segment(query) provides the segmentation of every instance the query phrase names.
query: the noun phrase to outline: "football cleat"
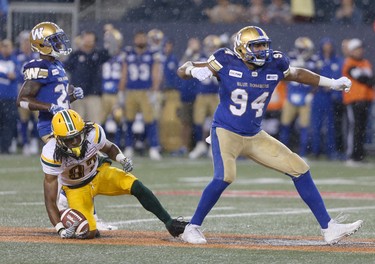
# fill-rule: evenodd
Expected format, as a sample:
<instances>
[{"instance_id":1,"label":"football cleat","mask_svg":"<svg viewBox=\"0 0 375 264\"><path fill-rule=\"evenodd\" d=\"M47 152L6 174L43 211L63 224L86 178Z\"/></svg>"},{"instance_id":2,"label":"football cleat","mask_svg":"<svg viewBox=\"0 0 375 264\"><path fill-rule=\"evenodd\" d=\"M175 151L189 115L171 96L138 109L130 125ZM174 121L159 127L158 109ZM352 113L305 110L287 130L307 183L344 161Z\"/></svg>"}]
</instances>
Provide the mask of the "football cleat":
<instances>
[{"instance_id":1,"label":"football cleat","mask_svg":"<svg viewBox=\"0 0 375 264\"><path fill-rule=\"evenodd\" d=\"M189 158L192 159L196 159L202 156L207 154L207 152L208 148L206 143L202 141L201 141L199 142L198 142L194 149L189 153Z\"/></svg>"},{"instance_id":2,"label":"football cleat","mask_svg":"<svg viewBox=\"0 0 375 264\"><path fill-rule=\"evenodd\" d=\"M185 228L185 229L181 237L182 240L189 243L194 244L206 244L207 242L201 230L200 231L200 226L192 224L188 224Z\"/></svg>"},{"instance_id":3,"label":"football cleat","mask_svg":"<svg viewBox=\"0 0 375 264\"><path fill-rule=\"evenodd\" d=\"M337 243L344 238L353 234L362 226L363 222L362 220L359 220L353 223L346 224L342 224L338 222L340 221L336 219L331 219L329 223L328 224L328 228L324 229L321 230L323 236L326 243L330 245L333 245Z\"/></svg>"}]
</instances>

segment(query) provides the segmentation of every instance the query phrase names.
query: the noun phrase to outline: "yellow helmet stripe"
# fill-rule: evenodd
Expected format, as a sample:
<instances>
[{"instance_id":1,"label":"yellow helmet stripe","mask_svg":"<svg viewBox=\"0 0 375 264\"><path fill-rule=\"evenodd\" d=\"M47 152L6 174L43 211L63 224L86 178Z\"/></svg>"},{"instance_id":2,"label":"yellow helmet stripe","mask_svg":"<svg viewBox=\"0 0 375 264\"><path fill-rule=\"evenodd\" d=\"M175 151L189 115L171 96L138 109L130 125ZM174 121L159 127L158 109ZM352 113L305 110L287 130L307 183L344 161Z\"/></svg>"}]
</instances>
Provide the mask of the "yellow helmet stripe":
<instances>
[{"instance_id":1,"label":"yellow helmet stripe","mask_svg":"<svg viewBox=\"0 0 375 264\"><path fill-rule=\"evenodd\" d=\"M64 117L64 122L67 128L68 134L72 131L76 131L76 128L72 119L68 111L66 110L65 110L61 112L62 114L63 119Z\"/></svg>"}]
</instances>

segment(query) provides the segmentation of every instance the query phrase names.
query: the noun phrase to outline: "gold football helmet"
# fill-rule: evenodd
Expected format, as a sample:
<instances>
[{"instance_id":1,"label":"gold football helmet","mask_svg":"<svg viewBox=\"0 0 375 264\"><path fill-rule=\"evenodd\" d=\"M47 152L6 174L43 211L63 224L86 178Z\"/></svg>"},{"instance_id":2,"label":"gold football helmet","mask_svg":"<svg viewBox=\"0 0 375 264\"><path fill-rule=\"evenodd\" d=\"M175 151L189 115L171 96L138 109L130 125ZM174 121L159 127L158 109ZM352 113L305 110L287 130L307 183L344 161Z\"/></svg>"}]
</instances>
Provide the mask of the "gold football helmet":
<instances>
[{"instance_id":1,"label":"gold football helmet","mask_svg":"<svg viewBox=\"0 0 375 264\"><path fill-rule=\"evenodd\" d=\"M205 51L206 55L210 55L216 50L220 48L221 44L222 44L219 36L215 35L209 35L205 37L203 41L204 53Z\"/></svg>"},{"instance_id":2,"label":"gold football helmet","mask_svg":"<svg viewBox=\"0 0 375 264\"><path fill-rule=\"evenodd\" d=\"M272 59L273 51L270 47L271 43L271 39L267 35L264 30L258 27L254 26L249 26L241 29L236 35L234 41L234 51L237 56L244 61L250 63L254 64L258 66L263 66L266 62L270 62ZM267 48L265 50L254 51L254 45L263 45Z\"/></svg>"},{"instance_id":3,"label":"gold football helmet","mask_svg":"<svg viewBox=\"0 0 375 264\"><path fill-rule=\"evenodd\" d=\"M58 146L67 154L74 157L81 157L81 148L86 138L86 134L84 133L85 123L79 114L73 110L69 109L65 109L58 112L53 116L52 123L52 132L56 140Z\"/></svg>"},{"instance_id":4,"label":"gold football helmet","mask_svg":"<svg viewBox=\"0 0 375 264\"><path fill-rule=\"evenodd\" d=\"M298 37L295 41L294 45L299 55L302 56L303 59L308 59L313 55L314 49L314 44L310 38L306 37Z\"/></svg>"},{"instance_id":5,"label":"gold football helmet","mask_svg":"<svg viewBox=\"0 0 375 264\"><path fill-rule=\"evenodd\" d=\"M157 49L162 47L164 39L164 34L162 30L154 28L156 29L151 29L147 34L148 44L151 48L152 49Z\"/></svg>"},{"instance_id":6,"label":"gold football helmet","mask_svg":"<svg viewBox=\"0 0 375 264\"><path fill-rule=\"evenodd\" d=\"M104 47L108 50L109 54L113 56L117 54L118 54L122 47L123 41L123 37L121 33L117 29L113 28L114 29L108 30L104 33Z\"/></svg>"},{"instance_id":7,"label":"gold football helmet","mask_svg":"<svg viewBox=\"0 0 375 264\"><path fill-rule=\"evenodd\" d=\"M43 55L46 55L58 58L61 55L68 55L72 51L69 40L65 33L59 26L54 23L50 22L43 22L38 24L31 30L30 35L30 39L31 47L32 51L37 52Z\"/></svg>"}]
</instances>

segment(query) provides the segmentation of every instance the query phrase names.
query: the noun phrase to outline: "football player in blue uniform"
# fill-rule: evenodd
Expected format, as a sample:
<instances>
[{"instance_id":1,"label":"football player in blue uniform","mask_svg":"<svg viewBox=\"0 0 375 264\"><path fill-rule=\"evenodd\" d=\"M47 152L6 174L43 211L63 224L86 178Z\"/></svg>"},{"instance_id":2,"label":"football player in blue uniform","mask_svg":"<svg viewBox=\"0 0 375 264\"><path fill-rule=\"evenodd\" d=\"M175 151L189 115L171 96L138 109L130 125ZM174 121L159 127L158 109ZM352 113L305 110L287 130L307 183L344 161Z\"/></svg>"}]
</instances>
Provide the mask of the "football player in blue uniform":
<instances>
[{"instance_id":1,"label":"football player in blue uniform","mask_svg":"<svg viewBox=\"0 0 375 264\"><path fill-rule=\"evenodd\" d=\"M122 122L124 99L119 100L118 91L118 86L120 81L123 62L126 54L122 51L123 37L121 33L116 28L112 28L104 33L104 46L108 51L111 56L111 58L102 65L102 94L101 98L102 102L102 114L101 123L107 134L112 133L115 135L115 143L119 146L121 145L122 127Z\"/></svg>"},{"instance_id":2,"label":"football player in blue uniform","mask_svg":"<svg viewBox=\"0 0 375 264\"><path fill-rule=\"evenodd\" d=\"M70 42L65 33L58 25L50 22L43 22L36 25L30 32L30 41L32 51L40 53L40 58L31 61L24 66L24 82L17 98L17 105L22 108L34 111L39 110L39 114L37 127L40 138L46 143L51 134L51 121L53 116L57 111L70 108L70 103L77 99L82 99L84 96L82 88L71 85L70 84L62 63L58 58L62 55L68 55L72 50L70 46Z\"/></svg>"},{"instance_id":3,"label":"football player in blue uniform","mask_svg":"<svg viewBox=\"0 0 375 264\"><path fill-rule=\"evenodd\" d=\"M212 118L214 114L216 108L219 102L218 92L219 88L218 82L216 78L206 79L198 84L197 91L197 95L193 107L193 123L194 135L196 143L195 147L189 154L189 159L196 159L203 155L209 154L207 144L204 140L204 125L207 118ZM203 43L203 52L198 60L201 61L207 61L208 57L216 50L221 46L221 41L219 37L215 35L209 35L204 38Z\"/></svg>"},{"instance_id":4,"label":"football player in blue uniform","mask_svg":"<svg viewBox=\"0 0 375 264\"><path fill-rule=\"evenodd\" d=\"M125 93L125 110L127 129L126 133L125 152L126 156L131 157L134 155L134 135L132 129L137 113L142 113L145 126L145 130L150 148L149 149L149 157L154 160L159 160L162 158L159 152L159 142L158 129L153 105L156 103L156 92L160 89L161 79L161 71L160 54L156 52L151 52L147 46L147 36L145 32L137 32L134 36L134 47L126 47L125 52L126 54L122 72L122 77L119 86L119 95Z\"/></svg>"},{"instance_id":5,"label":"football player in blue uniform","mask_svg":"<svg viewBox=\"0 0 375 264\"><path fill-rule=\"evenodd\" d=\"M308 205L321 227L324 240L329 244L333 244L358 230L364 221L360 220L349 224L341 224L338 219L332 219L327 211L322 198L311 177L309 167L304 160L281 143L261 129L261 122L274 89L280 80L295 81L314 86L322 86L337 90L349 90L352 82L347 78L331 79L321 76L303 68L291 67L288 58L281 52L270 49L271 40L261 28L253 26L249 26L240 30L235 37L234 46L234 51L224 48L218 50L204 63L188 61L178 69L179 76L184 79L195 78L201 81L214 76L219 80L220 88L219 92L220 102L215 113L211 131L211 139L214 168L214 174L213 179L204 190L196 210L189 224L182 235L184 241L195 244L203 244L207 242L200 228L203 221L220 197L222 193L236 178L236 159L241 155L253 160L262 165L283 173L291 177L298 192L304 202Z\"/></svg>"},{"instance_id":6,"label":"football player in blue uniform","mask_svg":"<svg viewBox=\"0 0 375 264\"><path fill-rule=\"evenodd\" d=\"M298 118L299 144L299 155L304 158L306 156L309 139L309 132L311 113L311 102L313 98L313 90L317 87L296 82L287 82L287 96L282 109L281 117L280 140L281 142L289 147L289 141L293 123ZM318 56L314 52L314 45L311 39L307 37L300 37L295 40L295 49L289 53L290 66L308 69L313 72L318 72Z\"/></svg>"}]
</instances>

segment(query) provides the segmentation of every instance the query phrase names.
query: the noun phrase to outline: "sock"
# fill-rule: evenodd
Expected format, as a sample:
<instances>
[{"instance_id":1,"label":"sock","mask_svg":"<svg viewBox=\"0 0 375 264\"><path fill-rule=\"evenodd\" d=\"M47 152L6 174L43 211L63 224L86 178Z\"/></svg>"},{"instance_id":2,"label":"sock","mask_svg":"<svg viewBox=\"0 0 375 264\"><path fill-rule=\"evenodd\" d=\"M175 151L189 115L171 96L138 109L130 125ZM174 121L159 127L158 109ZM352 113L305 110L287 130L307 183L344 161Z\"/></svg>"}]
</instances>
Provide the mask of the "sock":
<instances>
[{"instance_id":1,"label":"sock","mask_svg":"<svg viewBox=\"0 0 375 264\"><path fill-rule=\"evenodd\" d=\"M229 185L230 184L224 181L214 179L207 185L203 192L200 200L196 210L190 222L192 224L198 225L200 226L206 216L210 211L216 203L220 197L222 193Z\"/></svg>"},{"instance_id":2,"label":"sock","mask_svg":"<svg viewBox=\"0 0 375 264\"><path fill-rule=\"evenodd\" d=\"M300 196L303 200L309 207L319 223L322 229L326 229L328 227L328 223L331 219L327 211L323 200L318 190L313 181L309 170L307 172L298 177L293 177L294 184Z\"/></svg>"},{"instance_id":3,"label":"sock","mask_svg":"<svg viewBox=\"0 0 375 264\"><path fill-rule=\"evenodd\" d=\"M136 180L133 184L131 188L131 194L137 198L138 200L147 211L149 211L159 218L165 225L167 225L171 223L172 219L168 212L165 210L155 195L146 187L138 180Z\"/></svg>"},{"instance_id":4,"label":"sock","mask_svg":"<svg viewBox=\"0 0 375 264\"><path fill-rule=\"evenodd\" d=\"M145 127L146 135L150 145L150 147L158 147L159 145L159 144L158 125L156 121L153 122L149 124L146 124Z\"/></svg>"}]
</instances>

